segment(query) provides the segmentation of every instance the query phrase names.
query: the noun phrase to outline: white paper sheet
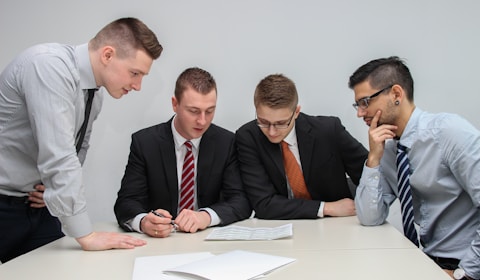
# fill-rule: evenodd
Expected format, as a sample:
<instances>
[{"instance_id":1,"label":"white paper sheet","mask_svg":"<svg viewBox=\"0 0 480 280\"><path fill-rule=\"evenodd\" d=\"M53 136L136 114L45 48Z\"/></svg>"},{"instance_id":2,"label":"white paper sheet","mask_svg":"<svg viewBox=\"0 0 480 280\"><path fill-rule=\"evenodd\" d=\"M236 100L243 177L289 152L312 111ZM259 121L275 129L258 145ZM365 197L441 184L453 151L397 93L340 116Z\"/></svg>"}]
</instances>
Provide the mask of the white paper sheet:
<instances>
[{"instance_id":1,"label":"white paper sheet","mask_svg":"<svg viewBox=\"0 0 480 280\"><path fill-rule=\"evenodd\" d=\"M296 259L271 255L238 250L237 250L203 259L163 271L170 275L174 275L183 276L181 275L199 276L211 280L245 280L252 279L270 272L275 269L292 262Z\"/></svg>"},{"instance_id":2,"label":"white paper sheet","mask_svg":"<svg viewBox=\"0 0 480 280\"><path fill-rule=\"evenodd\" d=\"M266 227L259 228L245 227L233 225L214 229L212 231L204 240L271 240L289 237L293 235L292 223L272 228L264 228Z\"/></svg>"},{"instance_id":3,"label":"white paper sheet","mask_svg":"<svg viewBox=\"0 0 480 280\"><path fill-rule=\"evenodd\" d=\"M208 252L199 252L197 253L179 254L171 255L167 255L144 257L137 257L135 260L133 273L132 280L170 280L187 279L176 275L168 275L163 273L163 271L183 265L189 263L212 257L214 255Z\"/></svg>"}]
</instances>

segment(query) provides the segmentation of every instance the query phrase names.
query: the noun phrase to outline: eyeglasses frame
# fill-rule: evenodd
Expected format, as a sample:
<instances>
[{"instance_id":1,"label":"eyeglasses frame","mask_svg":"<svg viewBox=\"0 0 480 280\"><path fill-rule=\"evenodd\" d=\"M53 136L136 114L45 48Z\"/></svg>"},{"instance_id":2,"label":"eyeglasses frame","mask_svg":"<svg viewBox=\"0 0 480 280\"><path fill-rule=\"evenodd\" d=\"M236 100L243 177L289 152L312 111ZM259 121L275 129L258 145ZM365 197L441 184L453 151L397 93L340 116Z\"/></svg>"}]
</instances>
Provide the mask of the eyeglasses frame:
<instances>
[{"instance_id":1,"label":"eyeglasses frame","mask_svg":"<svg viewBox=\"0 0 480 280\"><path fill-rule=\"evenodd\" d=\"M294 110L291 117L290 118L287 124L277 124L273 123L263 124L259 123L258 118L256 115L256 120L257 126L261 128L265 128L270 129L271 125L272 126L276 129L287 129L290 125L296 112L296 110Z\"/></svg>"},{"instance_id":2,"label":"eyeglasses frame","mask_svg":"<svg viewBox=\"0 0 480 280\"><path fill-rule=\"evenodd\" d=\"M380 90L369 96L361 98L354 103L352 105L357 112L359 107L360 108L364 110L368 108L369 104L369 102L371 99L376 97L382 93L386 90L391 88L395 85L393 84L392 84ZM358 103L363 102L364 104L362 105Z\"/></svg>"}]
</instances>

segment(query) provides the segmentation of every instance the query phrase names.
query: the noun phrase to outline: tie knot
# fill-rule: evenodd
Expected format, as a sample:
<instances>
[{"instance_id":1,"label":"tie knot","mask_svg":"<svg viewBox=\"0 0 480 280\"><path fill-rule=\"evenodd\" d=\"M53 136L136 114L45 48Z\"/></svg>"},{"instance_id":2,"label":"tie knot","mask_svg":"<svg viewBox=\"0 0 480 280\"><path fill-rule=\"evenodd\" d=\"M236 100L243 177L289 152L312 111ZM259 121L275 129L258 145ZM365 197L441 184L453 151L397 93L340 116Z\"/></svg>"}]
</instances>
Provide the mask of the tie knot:
<instances>
[{"instance_id":1,"label":"tie knot","mask_svg":"<svg viewBox=\"0 0 480 280\"><path fill-rule=\"evenodd\" d=\"M407 148L408 147L404 146L398 142L397 144L397 148L398 152L406 152Z\"/></svg>"},{"instance_id":2,"label":"tie knot","mask_svg":"<svg viewBox=\"0 0 480 280\"><path fill-rule=\"evenodd\" d=\"M283 141L282 140L281 144L283 151L285 149L289 149L289 144L287 142Z\"/></svg>"},{"instance_id":3,"label":"tie knot","mask_svg":"<svg viewBox=\"0 0 480 280\"><path fill-rule=\"evenodd\" d=\"M189 152L190 151L192 150L192 143L190 141L186 141L184 144Z\"/></svg>"}]
</instances>

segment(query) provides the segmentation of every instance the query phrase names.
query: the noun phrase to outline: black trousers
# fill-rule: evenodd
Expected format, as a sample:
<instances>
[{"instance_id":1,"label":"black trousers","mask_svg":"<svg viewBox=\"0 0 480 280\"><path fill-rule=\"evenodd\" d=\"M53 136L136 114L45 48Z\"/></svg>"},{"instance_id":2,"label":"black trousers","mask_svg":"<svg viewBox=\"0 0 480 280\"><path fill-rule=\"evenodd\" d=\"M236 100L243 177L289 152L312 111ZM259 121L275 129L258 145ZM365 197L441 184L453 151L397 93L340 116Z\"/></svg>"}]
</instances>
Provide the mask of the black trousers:
<instances>
[{"instance_id":1,"label":"black trousers","mask_svg":"<svg viewBox=\"0 0 480 280\"><path fill-rule=\"evenodd\" d=\"M46 207L40 208L31 208L26 198L13 197L11 196L0 195L0 261L4 263L16 257L64 236L61 230L61 225L58 219L50 214Z\"/></svg>"}]
</instances>

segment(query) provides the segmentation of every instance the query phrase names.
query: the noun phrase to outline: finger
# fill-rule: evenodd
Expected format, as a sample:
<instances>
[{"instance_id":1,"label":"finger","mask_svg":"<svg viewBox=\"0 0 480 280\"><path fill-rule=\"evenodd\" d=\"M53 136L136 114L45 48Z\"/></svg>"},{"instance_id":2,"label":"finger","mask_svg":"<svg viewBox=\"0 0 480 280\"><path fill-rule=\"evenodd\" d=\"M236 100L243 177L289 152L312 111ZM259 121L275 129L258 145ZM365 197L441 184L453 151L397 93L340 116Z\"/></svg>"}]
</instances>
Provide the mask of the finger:
<instances>
[{"instance_id":1,"label":"finger","mask_svg":"<svg viewBox=\"0 0 480 280\"><path fill-rule=\"evenodd\" d=\"M38 199L43 200L43 192L39 191L33 191L28 193L30 198Z\"/></svg>"},{"instance_id":2,"label":"finger","mask_svg":"<svg viewBox=\"0 0 480 280\"><path fill-rule=\"evenodd\" d=\"M169 212L169 211L162 209L156 209L155 212L160 214L167 218L170 218L171 220L172 216Z\"/></svg>"},{"instance_id":3,"label":"finger","mask_svg":"<svg viewBox=\"0 0 480 280\"><path fill-rule=\"evenodd\" d=\"M141 239L134 238L129 236L121 236L116 244L112 246L113 248L122 249L130 249L136 247L142 246L146 244L146 241Z\"/></svg>"},{"instance_id":4,"label":"finger","mask_svg":"<svg viewBox=\"0 0 480 280\"><path fill-rule=\"evenodd\" d=\"M153 213L149 213L146 217L147 221L156 226L159 225L171 225L172 220L171 217L161 217Z\"/></svg>"},{"instance_id":5,"label":"finger","mask_svg":"<svg viewBox=\"0 0 480 280\"><path fill-rule=\"evenodd\" d=\"M198 223L197 221L193 219L189 219L185 224L185 231L188 232L193 233L197 231L198 229Z\"/></svg>"},{"instance_id":6,"label":"finger","mask_svg":"<svg viewBox=\"0 0 480 280\"><path fill-rule=\"evenodd\" d=\"M43 192L45 191L45 186L42 184L38 184L33 187L38 191Z\"/></svg>"},{"instance_id":7,"label":"finger","mask_svg":"<svg viewBox=\"0 0 480 280\"><path fill-rule=\"evenodd\" d=\"M157 227L156 227L152 229L150 234L147 234L153 237L160 238L168 237L172 231L172 227L170 224L169 226Z\"/></svg>"},{"instance_id":8,"label":"finger","mask_svg":"<svg viewBox=\"0 0 480 280\"><path fill-rule=\"evenodd\" d=\"M30 207L35 208L42 208L46 206L44 203L30 203Z\"/></svg>"},{"instance_id":9,"label":"finger","mask_svg":"<svg viewBox=\"0 0 480 280\"><path fill-rule=\"evenodd\" d=\"M378 110L373 118L371 123L370 128L373 129L377 128L379 119L381 115L381 111L379 110Z\"/></svg>"}]
</instances>

